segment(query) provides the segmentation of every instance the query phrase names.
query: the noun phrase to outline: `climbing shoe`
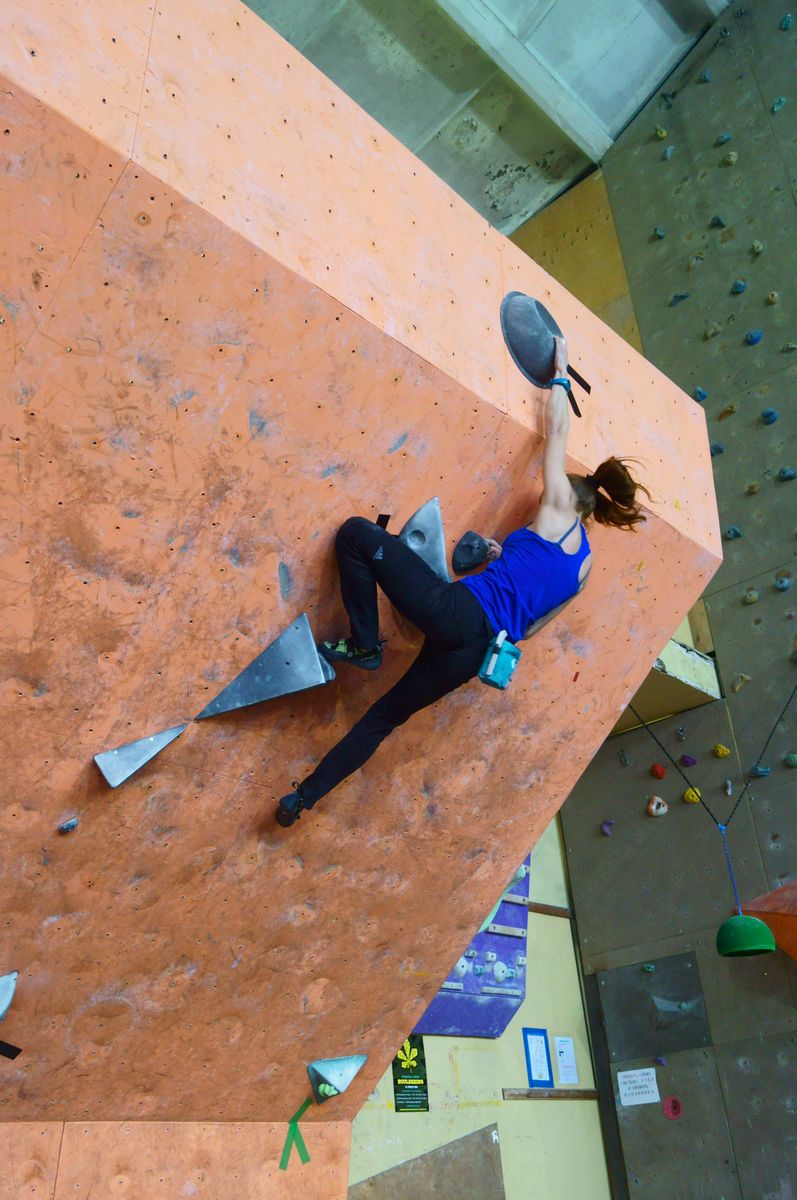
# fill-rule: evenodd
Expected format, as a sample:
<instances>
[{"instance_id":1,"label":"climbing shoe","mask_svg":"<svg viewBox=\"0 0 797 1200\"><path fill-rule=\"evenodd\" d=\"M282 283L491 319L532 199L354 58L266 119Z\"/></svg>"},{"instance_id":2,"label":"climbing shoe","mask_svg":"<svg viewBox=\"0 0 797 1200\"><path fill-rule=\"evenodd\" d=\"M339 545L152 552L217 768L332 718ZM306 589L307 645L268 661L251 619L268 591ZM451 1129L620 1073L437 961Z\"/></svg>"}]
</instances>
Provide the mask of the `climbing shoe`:
<instances>
[{"instance_id":1,"label":"climbing shoe","mask_svg":"<svg viewBox=\"0 0 797 1200\"><path fill-rule=\"evenodd\" d=\"M375 670L382 664L384 639L380 640L375 647L369 650L363 650L356 646L352 638L335 641L324 641L318 644L318 651L329 663L347 662L366 670Z\"/></svg>"},{"instance_id":2,"label":"climbing shoe","mask_svg":"<svg viewBox=\"0 0 797 1200\"><path fill-rule=\"evenodd\" d=\"M304 808L301 786L295 781L292 785L293 791L280 799L276 812L276 822L283 827L289 827L299 818Z\"/></svg>"}]
</instances>

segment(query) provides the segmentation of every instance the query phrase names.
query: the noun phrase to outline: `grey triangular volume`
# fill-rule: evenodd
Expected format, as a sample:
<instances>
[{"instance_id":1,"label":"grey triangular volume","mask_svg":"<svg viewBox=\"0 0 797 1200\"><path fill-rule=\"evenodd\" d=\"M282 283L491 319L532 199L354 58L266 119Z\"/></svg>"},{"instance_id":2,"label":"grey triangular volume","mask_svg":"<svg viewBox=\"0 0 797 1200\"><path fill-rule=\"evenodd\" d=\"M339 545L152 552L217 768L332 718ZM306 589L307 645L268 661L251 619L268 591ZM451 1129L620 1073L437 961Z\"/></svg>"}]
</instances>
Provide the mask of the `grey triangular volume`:
<instances>
[{"instance_id":1,"label":"grey triangular volume","mask_svg":"<svg viewBox=\"0 0 797 1200\"><path fill-rule=\"evenodd\" d=\"M345 1057L315 1061L308 1065L307 1070L311 1085L317 1102L321 1103L330 1098L330 1094L340 1094L346 1090L367 1060L367 1055L352 1055ZM323 1085L330 1085L334 1091L318 1091Z\"/></svg>"},{"instance_id":2,"label":"grey triangular volume","mask_svg":"<svg viewBox=\"0 0 797 1200\"><path fill-rule=\"evenodd\" d=\"M318 653L306 612L302 614L281 634L201 711L195 719L202 719L324 684L336 676Z\"/></svg>"},{"instance_id":3,"label":"grey triangular volume","mask_svg":"<svg viewBox=\"0 0 797 1200\"><path fill-rule=\"evenodd\" d=\"M419 555L436 574L446 582L451 582L447 566L446 549L439 499L435 496L420 507L405 524L398 536L399 540Z\"/></svg>"},{"instance_id":4,"label":"grey triangular volume","mask_svg":"<svg viewBox=\"0 0 797 1200\"><path fill-rule=\"evenodd\" d=\"M2 1021L8 1011L12 1001L16 987L19 972L13 971L0 977L0 1021Z\"/></svg>"},{"instance_id":5,"label":"grey triangular volume","mask_svg":"<svg viewBox=\"0 0 797 1200\"><path fill-rule=\"evenodd\" d=\"M174 740L186 729L187 722L152 735L121 746L94 756L94 761L110 786L115 787L124 782Z\"/></svg>"}]
</instances>

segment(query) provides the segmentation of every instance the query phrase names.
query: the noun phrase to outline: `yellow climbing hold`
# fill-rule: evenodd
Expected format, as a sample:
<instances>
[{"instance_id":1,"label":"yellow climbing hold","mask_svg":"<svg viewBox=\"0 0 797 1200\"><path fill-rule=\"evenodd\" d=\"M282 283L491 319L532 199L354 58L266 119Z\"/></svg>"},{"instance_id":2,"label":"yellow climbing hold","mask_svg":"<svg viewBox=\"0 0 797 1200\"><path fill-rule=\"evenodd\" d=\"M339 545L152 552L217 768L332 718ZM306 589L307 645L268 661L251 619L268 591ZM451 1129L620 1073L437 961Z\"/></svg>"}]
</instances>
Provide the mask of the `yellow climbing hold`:
<instances>
[{"instance_id":1,"label":"yellow climbing hold","mask_svg":"<svg viewBox=\"0 0 797 1200\"><path fill-rule=\"evenodd\" d=\"M714 744L713 751L716 758L723 758L729 756L731 752L729 748L720 743Z\"/></svg>"},{"instance_id":2,"label":"yellow climbing hold","mask_svg":"<svg viewBox=\"0 0 797 1200\"><path fill-rule=\"evenodd\" d=\"M689 787L683 794L683 800L688 803L693 804L699 803L701 799L701 794L699 789Z\"/></svg>"},{"instance_id":3,"label":"yellow climbing hold","mask_svg":"<svg viewBox=\"0 0 797 1200\"><path fill-rule=\"evenodd\" d=\"M667 129L657 125L655 128L655 132L656 136L659 140L663 140L667 138L668 134Z\"/></svg>"}]
</instances>

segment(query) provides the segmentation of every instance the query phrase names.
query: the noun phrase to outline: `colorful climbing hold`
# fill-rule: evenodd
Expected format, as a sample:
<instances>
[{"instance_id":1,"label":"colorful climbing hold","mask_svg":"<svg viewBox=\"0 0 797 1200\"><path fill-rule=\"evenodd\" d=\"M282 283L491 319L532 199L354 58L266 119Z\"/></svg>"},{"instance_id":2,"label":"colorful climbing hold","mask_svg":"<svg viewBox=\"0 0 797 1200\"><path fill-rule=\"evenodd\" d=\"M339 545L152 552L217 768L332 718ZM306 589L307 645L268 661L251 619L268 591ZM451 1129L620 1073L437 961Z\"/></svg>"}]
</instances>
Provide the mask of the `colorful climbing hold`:
<instances>
[{"instance_id":1,"label":"colorful climbing hold","mask_svg":"<svg viewBox=\"0 0 797 1200\"><path fill-rule=\"evenodd\" d=\"M731 166L736 164L738 160L738 152L734 150L727 153L722 160L723 165L727 166Z\"/></svg>"},{"instance_id":2,"label":"colorful climbing hold","mask_svg":"<svg viewBox=\"0 0 797 1200\"><path fill-rule=\"evenodd\" d=\"M760 486L757 482L753 482L748 484L746 490L746 494L751 495L757 494L760 490Z\"/></svg>"},{"instance_id":3,"label":"colorful climbing hold","mask_svg":"<svg viewBox=\"0 0 797 1200\"><path fill-rule=\"evenodd\" d=\"M752 777L761 778L767 777L771 772L771 768L767 766L757 764L752 768L750 773Z\"/></svg>"},{"instance_id":4,"label":"colorful climbing hold","mask_svg":"<svg viewBox=\"0 0 797 1200\"><path fill-rule=\"evenodd\" d=\"M707 399L709 394L704 388L700 387L696 387L694 390L694 397L697 402L702 403Z\"/></svg>"},{"instance_id":5,"label":"colorful climbing hold","mask_svg":"<svg viewBox=\"0 0 797 1200\"><path fill-rule=\"evenodd\" d=\"M768 293L766 299L766 304L770 306L776 305L779 301L779 296L778 292L773 290Z\"/></svg>"},{"instance_id":6,"label":"colorful climbing hold","mask_svg":"<svg viewBox=\"0 0 797 1200\"><path fill-rule=\"evenodd\" d=\"M723 744L718 743L713 746L713 753L715 757L720 758L728 757L731 753L730 749Z\"/></svg>"},{"instance_id":7,"label":"colorful climbing hold","mask_svg":"<svg viewBox=\"0 0 797 1200\"><path fill-rule=\"evenodd\" d=\"M669 806L661 797L655 796L651 796L648 801L646 808L647 814L653 817L659 817L667 814L669 810Z\"/></svg>"},{"instance_id":8,"label":"colorful climbing hold","mask_svg":"<svg viewBox=\"0 0 797 1200\"><path fill-rule=\"evenodd\" d=\"M734 403L731 403L724 408L720 413L717 420L724 420L734 414L738 411L738 405Z\"/></svg>"},{"instance_id":9,"label":"colorful climbing hold","mask_svg":"<svg viewBox=\"0 0 797 1200\"><path fill-rule=\"evenodd\" d=\"M746 605L751 605L757 603L759 599L759 592L754 589L749 589L742 598L742 603Z\"/></svg>"},{"instance_id":10,"label":"colorful climbing hold","mask_svg":"<svg viewBox=\"0 0 797 1200\"><path fill-rule=\"evenodd\" d=\"M781 111L787 102L787 98L784 96L778 96L771 106L771 111L774 115Z\"/></svg>"},{"instance_id":11,"label":"colorful climbing hold","mask_svg":"<svg viewBox=\"0 0 797 1200\"><path fill-rule=\"evenodd\" d=\"M779 412L772 408L767 408L762 410L761 415L762 422L766 425L774 424L779 418Z\"/></svg>"},{"instance_id":12,"label":"colorful climbing hold","mask_svg":"<svg viewBox=\"0 0 797 1200\"><path fill-rule=\"evenodd\" d=\"M79 825L79 817L73 817L63 822L58 825L58 832L61 834L67 834L75 830Z\"/></svg>"},{"instance_id":13,"label":"colorful climbing hold","mask_svg":"<svg viewBox=\"0 0 797 1200\"><path fill-rule=\"evenodd\" d=\"M666 236L666 231L661 227L655 225L653 232L654 237L659 240L663 240Z\"/></svg>"},{"instance_id":14,"label":"colorful climbing hold","mask_svg":"<svg viewBox=\"0 0 797 1200\"><path fill-rule=\"evenodd\" d=\"M742 532L737 525L730 525L724 532L724 536L726 540L735 540L743 537Z\"/></svg>"},{"instance_id":15,"label":"colorful climbing hold","mask_svg":"<svg viewBox=\"0 0 797 1200\"><path fill-rule=\"evenodd\" d=\"M669 306L673 307L690 297L690 292L674 293L669 302Z\"/></svg>"},{"instance_id":16,"label":"colorful climbing hold","mask_svg":"<svg viewBox=\"0 0 797 1200\"><path fill-rule=\"evenodd\" d=\"M781 467L778 472L778 479L781 481L787 481L794 480L797 475L797 470L790 467Z\"/></svg>"},{"instance_id":17,"label":"colorful climbing hold","mask_svg":"<svg viewBox=\"0 0 797 1200\"><path fill-rule=\"evenodd\" d=\"M683 793L683 800L688 803L693 804L699 803L701 799L701 793L699 789L690 787Z\"/></svg>"},{"instance_id":18,"label":"colorful climbing hold","mask_svg":"<svg viewBox=\"0 0 797 1200\"><path fill-rule=\"evenodd\" d=\"M786 14L781 20L779 24L779 29L782 31L790 31L793 25L793 18L792 14Z\"/></svg>"},{"instance_id":19,"label":"colorful climbing hold","mask_svg":"<svg viewBox=\"0 0 797 1200\"><path fill-rule=\"evenodd\" d=\"M747 683L751 681L751 677L743 672L738 672L734 677L731 686L732 691L737 695Z\"/></svg>"},{"instance_id":20,"label":"colorful climbing hold","mask_svg":"<svg viewBox=\"0 0 797 1200\"><path fill-rule=\"evenodd\" d=\"M662 140L666 139L668 135L667 129L657 125L655 128L655 135L657 139Z\"/></svg>"},{"instance_id":21,"label":"colorful climbing hold","mask_svg":"<svg viewBox=\"0 0 797 1200\"><path fill-rule=\"evenodd\" d=\"M717 136L716 143L717 146L721 146L729 142L732 138L732 134L729 132L724 132Z\"/></svg>"},{"instance_id":22,"label":"colorful climbing hold","mask_svg":"<svg viewBox=\"0 0 797 1200\"><path fill-rule=\"evenodd\" d=\"M662 160L667 161L671 159L675 151L675 145L668 145L664 150L662 154Z\"/></svg>"},{"instance_id":23,"label":"colorful climbing hold","mask_svg":"<svg viewBox=\"0 0 797 1200\"><path fill-rule=\"evenodd\" d=\"M793 576L789 572L785 572L776 576L774 582L775 589L781 592L786 592L792 587L793 581Z\"/></svg>"},{"instance_id":24,"label":"colorful climbing hold","mask_svg":"<svg viewBox=\"0 0 797 1200\"><path fill-rule=\"evenodd\" d=\"M724 444L720 443L712 443L710 447L710 453L712 458L716 457L724 453L725 449Z\"/></svg>"},{"instance_id":25,"label":"colorful climbing hold","mask_svg":"<svg viewBox=\"0 0 797 1200\"><path fill-rule=\"evenodd\" d=\"M746 281L739 279L733 281L731 288L731 294L740 294L746 291L747 285Z\"/></svg>"},{"instance_id":26,"label":"colorful climbing hold","mask_svg":"<svg viewBox=\"0 0 797 1200\"><path fill-rule=\"evenodd\" d=\"M651 974L655 972L656 968L655 964L651 962L646 962L642 964L642 970L646 973Z\"/></svg>"},{"instance_id":27,"label":"colorful climbing hold","mask_svg":"<svg viewBox=\"0 0 797 1200\"><path fill-rule=\"evenodd\" d=\"M711 70L707 69L703 69L699 74L698 78L699 82L704 83L711 83L713 76Z\"/></svg>"},{"instance_id":28,"label":"colorful climbing hold","mask_svg":"<svg viewBox=\"0 0 797 1200\"><path fill-rule=\"evenodd\" d=\"M662 1102L662 1111L666 1118L670 1120L679 1120L683 1112L683 1107L681 1102L677 1096L666 1096Z\"/></svg>"},{"instance_id":29,"label":"colorful climbing hold","mask_svg":"<svg viewBox=\"0 0 797 1200\"><path fill-rule=\"evenodd\" d=\"M788 752L784 758L784 765L789 768L797 768L797 753L793 752Z\"/></svg>"},{"instance_id":30,"label":"colorful climbing hold","mask_svg":"<svg viewBox=\"0 0 797 1200\"><path fill-rule=\"evenodd\" d=\"M698 761L694 756L687 754L683 754L680 759L681 765L689 767L697 765Z\"/></svg>"},{"instance_id":31,"label":"colorful climbing hold","mask_svg":"<svg viewBox=\"0 0 797 1200\"><path fill-rule=\"evenodd\" d=\"M751 346L759 344L762 340L764 336L764 331L761 329L755 329L747 332L744 339L745 344Z\"/></svg>"},{"instance_id":32,"label":"colorful climbing hold","mask_svg":"<svg viewBox=\"0 0 797 1200\"><path fill-rule=\"evenodd\" d=\"M602 822L600 826L601 834L605 837L612 836L612 828L615 823L614 819L609 819Z\"/></svg>"},{"instance_id":33,"label":"colorful climbing hold","mask_svg":"<svg viewBox=\"0 0 797 1200\"><path fill-rule=\"evenodd\" d=\"M653 763L650 768L650 774L657 779L664 779L666 776L666 770L662 764L657 763Z\"/></svg>"},{"instance_id":34,"label":"colorful climbing hold","mask_svg":"<svg viewBox=\"0 0 797 1200\"><path fill-rule=\"evenodd\" d=\"M755 239L751 246L751 251L753 255L757 257L762 254L765 248L763 243L759 240Z\"/></svg>"},{"instance_id":35,"label":"colorful climbing hold","mask_svg":"<svg viewBox=\"0 0 797 1200\"><path fill-rule=\"evenodd\" d=\"M709 228L725 228L726 224L725 220L719 215L714 215L711 219L709 223Z\"/></svg>"},{"instance_id":36,"label":"colorful climbing hold","mask_svg":"<svg viewBox=\"0 0 797 1200\"><path fill-rule=\"evenodd\" d=\"M653 1062L658 1065L664 1067L668 1066L668 1061L666 1057L662 1055L653 1057Z\"/></svg>"}]
</instances>

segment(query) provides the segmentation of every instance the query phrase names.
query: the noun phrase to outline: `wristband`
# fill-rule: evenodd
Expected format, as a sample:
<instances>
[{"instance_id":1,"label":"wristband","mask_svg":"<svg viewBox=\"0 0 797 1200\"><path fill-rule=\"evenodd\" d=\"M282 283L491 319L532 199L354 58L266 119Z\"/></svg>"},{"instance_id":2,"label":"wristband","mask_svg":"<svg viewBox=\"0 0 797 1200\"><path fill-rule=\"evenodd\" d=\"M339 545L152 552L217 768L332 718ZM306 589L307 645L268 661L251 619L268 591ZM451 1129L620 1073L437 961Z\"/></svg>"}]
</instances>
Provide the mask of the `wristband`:
<instances>
[{"instance_id":1,"label":"wristband","mask_svg":"<svg viewBox=\"0 0 797 1200\"><path fill-rule=\"evenodd\" d=\"M547 386L550 388L557 384L563 386L568 393L571 387L570 380L565 377L554 377Z\"/></svg>"}]
</instances>

